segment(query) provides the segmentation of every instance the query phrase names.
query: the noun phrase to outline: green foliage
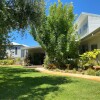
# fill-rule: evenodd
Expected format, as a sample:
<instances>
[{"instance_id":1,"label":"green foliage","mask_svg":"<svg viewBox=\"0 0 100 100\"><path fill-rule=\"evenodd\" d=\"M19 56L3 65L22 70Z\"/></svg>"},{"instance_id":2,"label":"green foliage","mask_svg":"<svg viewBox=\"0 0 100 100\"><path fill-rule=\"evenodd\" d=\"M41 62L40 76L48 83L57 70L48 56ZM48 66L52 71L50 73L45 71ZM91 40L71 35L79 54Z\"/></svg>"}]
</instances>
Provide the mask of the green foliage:
<instances>
[{"instance_id":1,"label":"green foliage","mask_svg":"<svg viewBox=\"0 0 100 100\"><path fill-rule=\"evenodd\" d=\"M23 60L20 58L16 58L14 59L15 63L13 64L18 65L22 65L24 61L25 60Z\"/></svg>"},{"instance_id":2,"label":"green foliage","mask_svg":"<svg viewBox=\"0 0 100 100\"><path fill-rule=\"evenodd\" d=\"M85 72L89 75L96 75L96 71L90 68Z\"/></svg>"},{"instance_id":3,"label":"green foliage","mask_svg":"<svg viewBox=\"0 0 100 100\"><path fill-rule=\"evenodd\" d=\"M48 68L48 64L50 64L49 59L49 58L46 54L44 61L44 67L47 68Z\"/></svg>"},{"instance_id":4,"label":"green foliage","mask_svg":"<svg viewBox=\"0 0 100 100\"><path fill-rule=\"evenodd\" d=\"M97 71L96 72L96 76L100 76L100 70L99 70Z\"/></svg>"},{"instance_id":5,"label":"green foliage","mask_svg":"<svg viewBox=\"0 0 100 100\"><path fill-rule=\"evenodd\" d=\"M49 58L46 54L44 61L44 67L48 69L56 69L56 65L53 63L51 63Z\"/></svg>"},{"instance_id":6,"label":"green foliage","mask_svg":"<svg viewBox=\"0 0 100 100\"><path fill-rule=\"evenodd\" d=\"M96 50L86 52L81 55L80 54L79 66L84 68L88 67L86 68L93 66L94 65L98 65L99 64L98 59L98 55L100 54L100 50L98 49L94 49Z\"/></svg>"},{"instance_id":7,"label":"green foliage","mask_svg":"<svg viewBox=\"0 0 100 100\"><path fill-rule=\"evenodd\" d=\"M75 68L71 71L74 73L76 73L77 72Z\"/></svg>"},{"instance_id":8,"label":"green foliage","mask_svg":"<svg viewBox=\"0 0 100 100\"><path fill-rule=\"evenodd\" d=\"M21 61L21 58L16 58L16 61L19 61L17 62Z\"/></svg>"},{"instance_id":9,"label":"green foliage","mask_svg":"<svg viewBox=\"0 0 100 100\"><path fill-rule=\"evenodd\" d=\"M44 7L44 0L30 0L32 1L24 0L3 0L1 1L0 2L0 23L2 26L0 27L4 27L6 31L13 29L24 29L24 30L32 23L30 22L34 22L36 25L40 23L40 19L42 18L40 18L42 14L42 7Z\"/></svg>"},{"instance_id":10,"label":"green foliage","mask_svg":"<svg viewBox=\"0 0 100 100\"><path fill-rule=\"evenodd\" d=\"M0 33L0 59L4 59L7 55L6 53L6 49L8 46L10 42L9 39L10 36L9 35L5 33L6 34Z\"/></svg>"},{"instance_id":11,"label":"green foliage","mask_svg":"<svg viewBox=\"0 0 100 100\"><path fill-rule=\"evenodd\" d=\"M68 4L64 5L60 2L57 4L59 5L55 4L50 7L49 15L47 17L45 13L44 14L42 19L42 23L39 27L31 26L32 28L31 33L35 39L35 40L39 42L42 48L45 50L46 54L47 55L49 60L48 63L54 64L58 67L60 67L65 66L68 62L68 58L74 58L74 59L78 57L78 48L79 42L75 41L75 37L78 35L75 33L75 28L73 24L74 22L73 6L72 4ZM46 63L44 62L46 65L47 63L47 61L46 60ZM47 58L45 59L47 60Z\"/></svg>"},{"instance_id":12,"label":"green foliage","mask_svg":"<svg viewBox=\"0 0 100 100\"><path fill-rule=\"evenodd\" d=\"M6 60L0 60L0 65L13 65L14 64L14 60L4 59Z\"/></svg>"},{"instance_id":13,"label":"green foliage","mask_svg":"<svg viewBox=\"0 0 100 100\"><path fill-rule=\"evenodd\" d=\"M29 55L25 57L24 61L26 66L29 66L30 64L30 56Z\"/></svg>"}]
</instances>

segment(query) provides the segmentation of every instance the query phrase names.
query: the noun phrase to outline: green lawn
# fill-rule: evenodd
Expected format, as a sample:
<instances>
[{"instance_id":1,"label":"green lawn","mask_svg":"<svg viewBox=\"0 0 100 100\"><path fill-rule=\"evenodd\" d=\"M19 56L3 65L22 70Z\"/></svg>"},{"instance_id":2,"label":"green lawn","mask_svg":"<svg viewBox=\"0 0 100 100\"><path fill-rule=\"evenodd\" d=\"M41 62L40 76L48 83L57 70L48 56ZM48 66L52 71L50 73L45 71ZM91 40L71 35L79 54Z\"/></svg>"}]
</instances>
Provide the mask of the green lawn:
<instances>
[{"instance_id":1,"label":"green lawn","mask_svg":"<svg viewBox=\"0 0 100 100\"><path fill-rule=\"evenodd\" d=\"M22 100L100 100L100 82L93 81L89 80L75 78L69 77L54 76L46 74L41 73L36 71L32 69L27 69L19 67L0 67L0 100L15 100L13 99Z\"/></svg>"}]
</instances>

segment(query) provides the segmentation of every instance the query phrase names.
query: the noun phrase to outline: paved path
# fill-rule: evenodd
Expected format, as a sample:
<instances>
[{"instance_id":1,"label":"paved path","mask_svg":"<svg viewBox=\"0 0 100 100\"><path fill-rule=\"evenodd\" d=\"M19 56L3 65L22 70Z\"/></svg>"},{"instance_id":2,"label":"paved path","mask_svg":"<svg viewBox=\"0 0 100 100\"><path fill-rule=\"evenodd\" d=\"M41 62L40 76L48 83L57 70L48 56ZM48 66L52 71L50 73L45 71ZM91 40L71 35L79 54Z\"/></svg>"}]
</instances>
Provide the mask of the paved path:
<instances>
[{"instance_id":1,"label":"paved path","mask_svg":"<svg viewBox=\"0 0 100 100\"><path fill-rule=\"evenodd\" d=\"M35 67L34 69L41 72L50 74L55 75L68 76L82 78L92 80L99 81L100 83L100 77L98 76L92 76L88 75L76 74L68 73L60 72L56 72L48 70L42 67Z\"/></svg>"}]
</instances>

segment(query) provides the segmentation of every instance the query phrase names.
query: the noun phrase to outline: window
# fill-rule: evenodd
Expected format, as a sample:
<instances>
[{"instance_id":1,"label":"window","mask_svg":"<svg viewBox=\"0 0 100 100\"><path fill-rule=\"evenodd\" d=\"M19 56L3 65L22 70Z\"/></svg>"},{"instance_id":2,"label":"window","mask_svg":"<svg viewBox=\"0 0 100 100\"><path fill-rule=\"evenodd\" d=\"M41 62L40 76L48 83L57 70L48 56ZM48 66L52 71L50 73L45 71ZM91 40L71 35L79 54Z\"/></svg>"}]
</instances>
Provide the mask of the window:
<instances>
[{"instance_id":1,"label":"window","mask_svg":"<svg viewBox=\"0 0 100 100\"><path fill-rule=\"evenodd\" d=\"M91 46L91 50L97 49L97 44L92 44Z\"/></svg>"},{"instance_id":2,"label":"window","mask_svg":"<svg viewBox=\"0 0 100 100\"><path fill-rule=\"evenodd\" d=\"M89 23L85 23L79 30L78 33L81 34L85 32L86 33L87 32L88 24Z\"/></svg>"},{"instance_id":3,"label":"window","mask_svg":"<svg viewBox=\"0 0 100 100\"><path fill-rule=\"evenodd\" d=\"M88 51L88 44L85 44L81 46L81 53L83 53L87 51Z\"/></svg>"},{"instance_id":4,"label":"window","mask_svg":"<svg viewBox=\"0 0 100 100\"><path fill-rule=\"evenodd\" d=\"M83 30L86 30L88 26L88 23L87 23L83 25Z\"/></svg>"},{"instance_id":5,"label":"window","mask_svg":"<svg viewBox=\"0 0 100 100\"><path fill-rule=\"evenodd\" d=\"M15 47L15 55L17 55L17 47Z\"/></svg>"},{"instance_id":6,"label":"window","mask_svg":"<svg viewBox=\"0 0 100 100\"><path fill-rule=\"evenodd\" d=\"M78 33L81 34L81 29L79 29Z\"/></svg>"},{"instance_id":7,"label":"window","mask_svg":"<svg viewBox=\"0 0 100 100\"><path fill-rule=\"evenodd\" d=\"M21 57L24 57L25 51L26 50L21 50Z\"/></svg>"},{"instance_id":8,"label":"window","mask_svg":"<svg viewBox=\"0 0 100 100\"><path fill-rule=\"evenodd\" d=\"M82 31L80 28L80 33L81 35Z\"/></svg>"}]
</instances>

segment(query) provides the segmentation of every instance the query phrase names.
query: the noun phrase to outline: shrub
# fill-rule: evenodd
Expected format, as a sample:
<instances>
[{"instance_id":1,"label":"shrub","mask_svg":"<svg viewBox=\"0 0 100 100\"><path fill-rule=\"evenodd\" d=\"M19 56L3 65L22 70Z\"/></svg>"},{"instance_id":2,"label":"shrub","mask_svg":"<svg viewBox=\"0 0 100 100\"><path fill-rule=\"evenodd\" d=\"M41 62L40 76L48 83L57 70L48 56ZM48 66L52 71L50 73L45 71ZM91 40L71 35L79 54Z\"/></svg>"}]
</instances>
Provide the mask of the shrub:
<instances>
[{"instance_id":1,"label":"shrub","mask_svg":"<svg viewBox=\"0 0 100 100\"><path fill-rule=\"evenodd\" d=\"M56 65L56 63L55 65L52 61L51 63L50 60L48 56L46 54L44 61L44 67L48 69L56 69L57 68Z\"/></svg>"},{"instance_id":2,"label":"shrub","mask_svg":"<svg viewBox=\"0 0 100 100\"><path fill-rule=\"evenodd\" d=\"M21 58L15 58L15 64L18 65L22 64L22 62Z\"/></svg>"},{"instance_id":3,"label":"shrub","mask_svg":"<svg viewBox=\"0 0 100 100\"><path fill-rule=\"evenodd\" d=\"M96 76L100 76L100 71L99 69L96 73Z\"/></svg>"},{"instance_id":4,"label":"shrub","mask_svg":"<svg viewBox=\"0 0 100 100\"><path fill-rule=\"evenodd\" d=\"M75 68L73 68L72 72L75 73L77 72Z\"/></svg>"},{"instance_id":5,"label":"shrub","mask_svg":"<svg viewBox=\"0 0 100 100\"><path fill-rule=\"evenodd\" d=\"M67 69L66 68L65 73L68 73L70 71Z\"/></svg>"},{"instance_id":6,"label":"shrub","mask_svg":"<svg viewBox=\"0 0 100 100\"><path fill-rule=\"evenodd\" d=\"M79 66L83 68L83 69L87 69L93 67L94 65L98 65L99 63L97 59L98 59L98 55L100 54L100 49L95 49L95 50L83 53L84 54L80 55L79 64Z\"/></svg>"},{"instance_id":7,"label":"shrub","mask_svg":"<svg viewBox=\"0 0 100 100\"><path fill-rule=\"evenodd\" d=\"M96 74L95 70L94 70L90 68L89 68L86 73L89 75L96 75Z\"/></svg>"},{"instance_id":8,"label":"shrub","mask_svg":"<svg viewBox=\"0 0 100 100\"><path fill-rule=\"evenodd\" d=\"M24 60L25 64L25 66L29 66L30 64L30 55L26 56Z\"/></svg>"},{"instance_id":9,"label":"shrub","mask_svg":"<svg viewBox=\"0 0 100 100\"><path fill-rule=\"evenodd\" d=\"M9 59L11 60L7 59L3 59L5 60L0 60L0 65L13 65L14 64L14 60L12 59L13 60Z\"/></svg>"},{"instance_id":10,"label":"shrub","mask_svg":"<svg viewBox=\"0 0 100 100\"><path fill-rule=\"evenodd\" d=\"M77 60L79 59L68 59L68 64L66 64L67 69L71 69L70 70L74 68L78 69L78 65L77 67L78 61Z\"/></svg>"}]
</instances>

